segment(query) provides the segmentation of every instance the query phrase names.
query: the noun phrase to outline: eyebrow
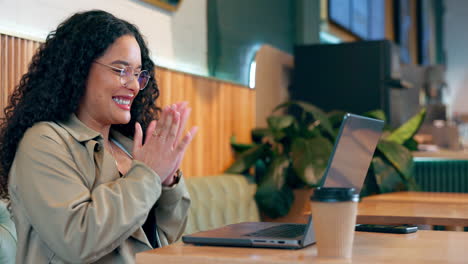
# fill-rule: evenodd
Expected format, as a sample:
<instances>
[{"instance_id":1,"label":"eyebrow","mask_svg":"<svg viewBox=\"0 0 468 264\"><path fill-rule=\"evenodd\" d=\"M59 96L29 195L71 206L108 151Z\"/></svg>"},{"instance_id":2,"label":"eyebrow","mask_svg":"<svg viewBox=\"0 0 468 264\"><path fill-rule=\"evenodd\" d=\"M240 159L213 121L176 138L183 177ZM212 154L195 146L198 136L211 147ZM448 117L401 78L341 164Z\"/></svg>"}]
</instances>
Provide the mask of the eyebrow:
<instances>
[{"instance_id":1,"label":"eyebrow","mask_svg":"<svg viewBox=\"0 0 468 264\"><path fill-rule=\"evenodd\" d=\"M127 61L120 60L116 60L111 63L112 64L119 64L127 66L131 66L130 65ZM140 64L139 66L134 69L141 69L142 67Z\"/></svg>"}]
</instances>

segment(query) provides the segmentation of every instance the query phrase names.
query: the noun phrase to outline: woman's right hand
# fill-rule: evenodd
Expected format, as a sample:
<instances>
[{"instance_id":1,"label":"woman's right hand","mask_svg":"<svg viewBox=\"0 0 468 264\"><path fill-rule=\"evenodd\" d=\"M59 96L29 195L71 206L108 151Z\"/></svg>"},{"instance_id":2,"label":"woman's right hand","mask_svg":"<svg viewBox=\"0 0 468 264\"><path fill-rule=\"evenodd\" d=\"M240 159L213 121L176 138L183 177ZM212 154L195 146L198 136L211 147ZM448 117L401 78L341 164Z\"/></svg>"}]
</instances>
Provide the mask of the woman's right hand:
<instances>
[{"instance_id":1,"label":"woman's right hand","mask_svg":"<svg viewBox=\"0 0 468 264\"><path fill-rule=\"evenodd\" d=\"M165 107L162 112L161 117L158 121L152 121L146 131L146 136L144 144L142 144L143 132L139 123L136 123L133 150L132 152L134 159L141 161L153 169L161 178L162 183L176 170L180 160L182 159L186 149L193 139L198 129L194 127L178 142L179 127L184 127L187 118L181 121L181 117L174 104L172 107Z\"/></svg>"}]
</instances>

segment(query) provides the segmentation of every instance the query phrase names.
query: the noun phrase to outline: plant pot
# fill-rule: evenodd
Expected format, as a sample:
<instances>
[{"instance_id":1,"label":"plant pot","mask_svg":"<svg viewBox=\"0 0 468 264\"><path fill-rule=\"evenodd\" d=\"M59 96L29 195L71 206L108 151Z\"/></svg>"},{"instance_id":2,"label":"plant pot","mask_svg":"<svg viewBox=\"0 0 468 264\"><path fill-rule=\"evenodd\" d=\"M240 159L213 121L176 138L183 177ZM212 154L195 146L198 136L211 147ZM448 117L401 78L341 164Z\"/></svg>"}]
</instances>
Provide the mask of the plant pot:
<instances>
[{"instance_id":1,"label":"plant pot","mask_svg":"<svg viewBox=\"0 0 468 264\"><path fill-rule=\"evenodd\" d=\"M294 196L294 200L291 208L287 215L277 218L271 218L267 216L261 211L261 215L262 221L271 222L283 222L300 223L304 222L305 215L310 214L311 210L310 202L310 198L313 193L314 188L303 188L299 189L293 189Z\"/></svg>"}]
</instances>

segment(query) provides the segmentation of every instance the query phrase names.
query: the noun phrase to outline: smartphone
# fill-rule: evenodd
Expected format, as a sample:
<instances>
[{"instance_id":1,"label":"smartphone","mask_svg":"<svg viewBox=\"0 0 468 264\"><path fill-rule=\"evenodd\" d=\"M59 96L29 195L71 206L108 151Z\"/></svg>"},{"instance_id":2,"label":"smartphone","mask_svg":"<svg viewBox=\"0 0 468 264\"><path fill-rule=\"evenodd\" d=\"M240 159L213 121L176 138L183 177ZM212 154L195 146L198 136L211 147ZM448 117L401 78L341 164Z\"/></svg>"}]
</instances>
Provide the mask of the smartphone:
<instances>
[{"instance_id":1,"label":"smartphone","mask_svg":"<svg viewBox=\"0 0 468 264\"><path fill-rule=\"evenodd\" d=\"M404 234L413 233L417 231L419 227L412 225L385 225L363 224L357 224L355 228L356 231L372 232L391 233Z\"/></svg>"}]
</instances>

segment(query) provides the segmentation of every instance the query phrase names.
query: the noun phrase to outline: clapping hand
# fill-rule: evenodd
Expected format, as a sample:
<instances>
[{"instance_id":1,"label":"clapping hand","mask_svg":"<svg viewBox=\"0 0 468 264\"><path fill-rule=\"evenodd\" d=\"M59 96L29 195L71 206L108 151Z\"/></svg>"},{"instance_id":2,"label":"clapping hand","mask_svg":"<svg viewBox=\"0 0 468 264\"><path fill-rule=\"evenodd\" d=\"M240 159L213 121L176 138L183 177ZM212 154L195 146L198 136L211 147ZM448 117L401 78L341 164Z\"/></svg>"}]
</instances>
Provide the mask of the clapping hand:
<instances>
[{"instance_id":1,"label":"clapping hand","mask_svg":"<svg viewBox=\"0 0 468 264\"><path fill-rule=\"evenodd\" d=\"M182 134L191 111L186 102L181 102L170 106L166 106L163 110L159 120L151 122L146 131L146 136L144 144L142 144L143 132L140 124L136 122L133 151L134 159L141 161L153 169L160 177L164 185L169 185L172 183L174 174L179 167L181 163L186 150L193 139L198 129L197 127L192 127L181 140Z\"/></svg>"}]
</instances>

